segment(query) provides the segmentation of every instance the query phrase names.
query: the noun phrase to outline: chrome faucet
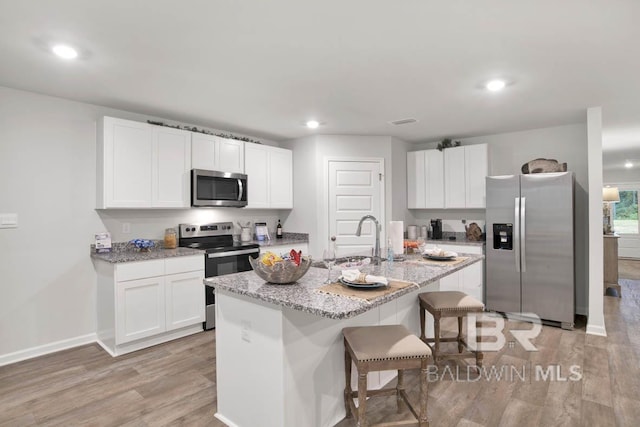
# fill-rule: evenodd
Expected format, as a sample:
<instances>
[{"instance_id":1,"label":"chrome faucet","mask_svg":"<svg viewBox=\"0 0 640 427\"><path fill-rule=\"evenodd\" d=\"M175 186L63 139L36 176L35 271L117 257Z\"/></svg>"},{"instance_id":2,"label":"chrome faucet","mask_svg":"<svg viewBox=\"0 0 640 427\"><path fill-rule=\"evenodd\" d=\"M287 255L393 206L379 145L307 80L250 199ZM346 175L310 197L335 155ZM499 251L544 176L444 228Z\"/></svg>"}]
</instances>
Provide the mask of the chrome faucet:
<instances>
[{"instance_id":1,"label":"chrome faucet","mask_svg":"<svg viewBox=\"0 0 640 427\"><path fill-rule=\"evenodd\" d=\"M360 220L356 232L356 236L361 236L362 226L363 222L368 219L372 220L375 225L375 239L374 260L374 264L379 265L381 260L380 253L380 233L381 227L378 220L374 216L370 215L364 215Z\"/></svg>"}]
</instances>

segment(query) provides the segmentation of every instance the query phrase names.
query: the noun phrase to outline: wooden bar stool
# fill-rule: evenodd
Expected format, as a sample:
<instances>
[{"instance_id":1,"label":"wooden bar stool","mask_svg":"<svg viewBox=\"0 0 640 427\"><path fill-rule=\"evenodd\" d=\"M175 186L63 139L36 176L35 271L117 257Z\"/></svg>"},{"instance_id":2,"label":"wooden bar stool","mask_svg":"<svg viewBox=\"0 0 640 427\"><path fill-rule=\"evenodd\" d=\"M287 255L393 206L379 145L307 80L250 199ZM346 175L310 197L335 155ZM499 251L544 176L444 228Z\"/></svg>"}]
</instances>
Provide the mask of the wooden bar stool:
<instances>
[{"instance_id":1,"label":"wooden bar stool","mask_svg":"<svg viewBox=\"0 0 640 427\"><path fill-rule=\"evenodd\" d=\"M445 359L462 359L471 357L475 357L477 368L482 366L483 353L480 351L475 351L470 349L462 332L463 319L470 313L484 311L484 304L476 299L460 291L442 291L440 292L428 292L419 294L421 335L420 339L429 345L433 353L434 362L436 363ZM458 336L445 338L440 336L440 318L456 317L458 321ZM434 338L427 338L425 334L425 310L432 314L434 321ZM444 353L440 351L440 342L458 342L458 353ZM480 322L478 320L475 327L480 326ZM477 342L480 342L480 337L477 335Z\"/></svg>"},{"instance_id":2,"label":"wooden bar stool","mask_svg":"<svg viewBox=\"0 0 640 427\"><path fill-rule=\"evenodd\" d=\"M431 352L430 348L416 336L412 334L403 325L384 325L380 326L354 327L343 328L345 351L345 377L346 383L344 393L346 416L355 415L358 427L367 427L366 411L367 397L393 394L397 395L398 412L401 408L401 399L405 402L418 422L418 427L428 427L427 414L427 367ZM377 390L367 390L367 374L371 371L383 371L385 370L398 370L398 379L396 387ZM404 369L420 369L420 383L419 414L410 402L404 388ZM355 364L358 375L358 389L355 393L351 387L351 376L352 360ZM397 426L411 424L416 424L414 420L381 423L369 427L382 426ZM358 409L355 405L354 398L358 398Z\"/></svg>"}]
</instances>

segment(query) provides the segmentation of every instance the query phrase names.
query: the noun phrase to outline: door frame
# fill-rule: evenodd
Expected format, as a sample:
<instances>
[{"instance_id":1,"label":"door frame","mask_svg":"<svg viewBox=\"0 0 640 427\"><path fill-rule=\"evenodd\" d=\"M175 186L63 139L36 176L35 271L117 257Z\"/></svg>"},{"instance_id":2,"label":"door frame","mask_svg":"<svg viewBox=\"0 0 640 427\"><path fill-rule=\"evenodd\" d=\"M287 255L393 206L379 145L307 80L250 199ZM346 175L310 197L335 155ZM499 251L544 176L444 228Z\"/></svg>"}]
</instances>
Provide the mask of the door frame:
<instances>
[{"instance_id":1,"label":"door frame","mask_svg":"<svg viewBox=\"0 0 640 427\"><path fill-rule=\"evenodd\" d=\"M319 241L322 247L326 248L330 241L329 231L330 227L329 221L330 217L329 208L329 164L332 162L351 162L374 163L378 163L381 172L380 187L380 218L377 218L381 227L380 240L382 248L386 239L386 206L385 202L386 184L386 174L384 158L378 157L333 156L323 156L323 187L322 200L320 205L321 211L325 216L324 221L320 221L320 225L319 230L320 236L326 236L326 242L323 237Z\"/></svg>"}]
</instances>

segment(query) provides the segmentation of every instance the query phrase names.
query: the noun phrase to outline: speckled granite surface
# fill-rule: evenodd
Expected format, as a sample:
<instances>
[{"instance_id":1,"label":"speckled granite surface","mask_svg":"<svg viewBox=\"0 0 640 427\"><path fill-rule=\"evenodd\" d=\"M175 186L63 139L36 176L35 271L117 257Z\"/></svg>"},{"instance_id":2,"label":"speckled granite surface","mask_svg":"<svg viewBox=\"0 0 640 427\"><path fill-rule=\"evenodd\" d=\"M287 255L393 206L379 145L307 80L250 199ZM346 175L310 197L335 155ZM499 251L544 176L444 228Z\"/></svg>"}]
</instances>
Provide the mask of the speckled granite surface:
<instances>
[{"instance_id":1,"label":"speckled granite surface","mask_svg":"<svg viewBox=\"0 0 640 427\"><path fill-rule=\"evenodd\" d=\"M311 267L306 275L295 284L287 285L276 285L265 282L252 271L204 279L205 284L215 287L218 291L235 293L278 305L320 316L333 319L343 319L350 318L365 312L375 307L386 303L419 288L425 288L426 292L434 282L473 263L480 262L484 257L480 255L459 254L470 258L464 262L453 266L418 265L410 263L395 262L390 269L384 261L381 266L368 266L360 269L369 274L380 275L395 279L412 282L416 284L393 293L370 301L327 294L318 291L327 277L328 270L315 267ZM332 273L332 279L336 280L341 273L335 269ZM421 259L420 255L409 255L408 259Z\"/></svg>"},{"instance_id":2,"label":"speckled granite surface","mask_svg":"<svg viewBox=\"0 0 640 427\"><path fill-rule=\"evenodd\" d=\"M112 252L108 253L95 253L95 245L90 245L90 254L92 258L111 263L117 263L132 262L167 258L193 255L204 254L204 251L195 249L179 247L175 249L163 249L163 241L159 240L154 240L156 246L148 252L141 252L128 242L116 242L112 244Z\"/></svg>"},{"instance_id":3,"label":"speckled granite surface","mask_svg":"<svg viewBox=\"0 0 640 427\"><path fill-rule=\"evenodd\" d=\"M309 243L308 234L304 233L293 233L283 232L283 238L279 239L274 237L270 240L261 241L255 240L252 242L258 244L262 247L276 246L285 245L294 245L302 243Z\"/></svg>"},{"instance_id":4,"label":"speckled granite surface","mask_svg":"<svg viewBox=\"0 0 640 427\"><path fill-rule=\"evenodd\" d=\"M456 236L456 240L449 240L446 234L443 239L433 240L435 239L427 239L426 243L430 245L434 244L436 245L440 244L443 245L447 244L456 245L481 246L484 246L486 242L484 241L471 241L467 239L465 233L451 233Z\"/></svg>"}]
</instances>

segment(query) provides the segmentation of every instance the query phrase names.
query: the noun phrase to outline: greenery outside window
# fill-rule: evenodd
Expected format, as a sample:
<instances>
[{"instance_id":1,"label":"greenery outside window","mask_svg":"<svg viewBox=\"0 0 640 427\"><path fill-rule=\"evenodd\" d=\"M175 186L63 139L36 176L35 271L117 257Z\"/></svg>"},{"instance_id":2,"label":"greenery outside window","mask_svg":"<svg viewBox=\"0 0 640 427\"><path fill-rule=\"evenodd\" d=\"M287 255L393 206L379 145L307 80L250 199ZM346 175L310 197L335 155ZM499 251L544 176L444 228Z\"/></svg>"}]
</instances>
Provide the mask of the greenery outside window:
<instances>
[{"instance_id":1,"label":"greenery outside window","mask_svg":"<svg viewBox=\"0 0 640 427\"><path fill-rule=\"evenodd\" d=\"M626 190L621 188L619 190L620 198L620 202L616 203L613 203L613 220L615 232L619 234L640 234L640 224L638 218L638 196L640 191L636 189L630 189Z\"/></svg>"}]
</instances>

